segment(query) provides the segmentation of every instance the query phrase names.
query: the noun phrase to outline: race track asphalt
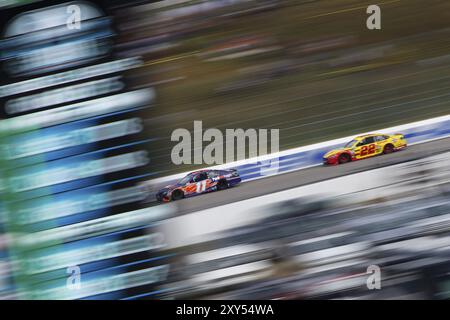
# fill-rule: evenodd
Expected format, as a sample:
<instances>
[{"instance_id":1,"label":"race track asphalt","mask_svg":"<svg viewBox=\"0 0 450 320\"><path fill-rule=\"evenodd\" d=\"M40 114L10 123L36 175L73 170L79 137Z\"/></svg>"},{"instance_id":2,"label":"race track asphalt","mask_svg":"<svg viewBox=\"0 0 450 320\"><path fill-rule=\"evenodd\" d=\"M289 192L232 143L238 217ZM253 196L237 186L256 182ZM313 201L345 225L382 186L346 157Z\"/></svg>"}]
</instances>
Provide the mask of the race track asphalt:
<instances>
[{"instance_id":1,"label":"race track asphalt","mask_svg":"<svg viewBox=\"0 0 450 320\"><path fill-rule=\"evenodd\" d=\"M406 149L387 155L382 155L358 161L336 166L317 166L281 174L256 180L245 182L238 186L222 191L209 193L191 198L184 199L173 203L177 208L177 215L181 215L226 204L293 188L346 175L392 165L442 153L450 150L450 138L443 138L445 139L436 140L411 146ZM341 188L345 188L345 186L335 186Z\"/></svg>"}]
</instances>

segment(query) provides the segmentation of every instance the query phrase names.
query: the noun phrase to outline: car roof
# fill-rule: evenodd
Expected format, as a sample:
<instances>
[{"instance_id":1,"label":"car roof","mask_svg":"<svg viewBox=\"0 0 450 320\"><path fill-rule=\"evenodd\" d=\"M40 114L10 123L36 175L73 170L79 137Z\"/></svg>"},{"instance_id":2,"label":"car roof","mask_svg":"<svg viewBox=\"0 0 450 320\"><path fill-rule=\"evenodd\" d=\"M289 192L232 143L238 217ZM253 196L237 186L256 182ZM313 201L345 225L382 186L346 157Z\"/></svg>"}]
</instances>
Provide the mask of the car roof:
<instances>
[{"instance_id":1,"label":"car roof","mask_svg":"<svg viewBox=\"0 0 450 320\"><path fill-rule=\"evenodd\" d=\"M203 169L205 170L200 170L189 173L188 175L193 175L206 172L208 172L211 170Z\"/></svg>"},{"instance_id":2,"label":"car roof","mask_svg":"<svg viewBox=\"0 0 450 320\"><path fill-rule=\"evenodd\" d=\"M359 136L356 137L355 140L361 140L367 137L377 136L381 135L385 135L386 134L374 133L370 133L372 134L367 134Z\"/></svg>"}]
</instances>

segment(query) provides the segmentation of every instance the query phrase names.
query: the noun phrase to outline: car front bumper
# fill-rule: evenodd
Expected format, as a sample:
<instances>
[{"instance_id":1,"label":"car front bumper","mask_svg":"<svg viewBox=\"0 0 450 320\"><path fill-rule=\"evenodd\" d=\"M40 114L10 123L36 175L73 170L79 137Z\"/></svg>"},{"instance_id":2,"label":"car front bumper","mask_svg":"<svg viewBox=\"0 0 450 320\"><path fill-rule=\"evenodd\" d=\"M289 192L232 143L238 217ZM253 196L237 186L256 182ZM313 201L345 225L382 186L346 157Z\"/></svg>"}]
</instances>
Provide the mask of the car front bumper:
<instances>
[{"instance_id":1,"label":"car front bumper","mask_svg":"<svg viewBox=\"0 0 450 320\"><path fill-rule=\"evenodd\" d=\"M325 158L324 156L323 161L323 165L334 165L338 164L338 157L331 157Z\"/></svg>"}]
</instances>

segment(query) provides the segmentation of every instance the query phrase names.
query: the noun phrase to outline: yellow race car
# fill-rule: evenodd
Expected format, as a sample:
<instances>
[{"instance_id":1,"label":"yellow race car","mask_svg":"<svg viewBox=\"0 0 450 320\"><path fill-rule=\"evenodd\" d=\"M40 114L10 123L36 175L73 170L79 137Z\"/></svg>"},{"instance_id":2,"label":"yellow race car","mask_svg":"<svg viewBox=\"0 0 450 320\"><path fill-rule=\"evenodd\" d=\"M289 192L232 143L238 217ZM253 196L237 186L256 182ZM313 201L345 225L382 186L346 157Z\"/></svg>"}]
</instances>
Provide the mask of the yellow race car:
<instances>
[{"instance_id":1,"label":"yellow race car","mask_svg":"<svg viewBox=\"0 0 450 320\"><path fill-rule=\"evenodd\" d=\"M407 142L403 134L396 134L392 135L384 134L366 134L368 135L359 136L347 143L344 147L330 151L323 156L323 163L326 165L334 165L367 158L381 154L387 154L407 147Z\"/></svg>"}]
</instances>

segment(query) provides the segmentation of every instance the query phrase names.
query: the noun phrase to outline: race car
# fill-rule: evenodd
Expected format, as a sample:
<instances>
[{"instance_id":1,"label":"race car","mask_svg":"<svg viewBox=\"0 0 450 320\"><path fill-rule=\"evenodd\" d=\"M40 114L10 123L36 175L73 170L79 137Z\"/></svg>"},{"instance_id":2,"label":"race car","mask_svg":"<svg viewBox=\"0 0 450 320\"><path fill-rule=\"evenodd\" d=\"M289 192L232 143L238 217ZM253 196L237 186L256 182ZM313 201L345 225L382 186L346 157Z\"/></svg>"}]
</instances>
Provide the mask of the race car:
<instances>
[{"instance_id":1,"label":"race car","mask_svg":"<svg viewBox=\"0 0 450 320\"><path fill-rule=\"evenodd\" d=\"M407 147L407 142L403 134L396 134L392 135L382 134L366 134L368 135L358 136L346 144L343 148L332 150L327 153L323 156L323 165L329 165L342 164L348 162L367 158L381 154L387 154Z\"/></svg>"},{"instance_id":2,"label":"race car","mask_svg":"<svg viewBox=\"0 0 450 320\"><path fill-rule=\"evenodd\" d=\"M195 196L200 194L219 190L223 190L241 183L241 178L237 170L233 169L228 170L201 170L190 173L183 178L176 184L167 186L162 189L160 189L156 195L156 199L161 202L166 202L178 200L189 197Z\"/></svg>"}]
</instances>

